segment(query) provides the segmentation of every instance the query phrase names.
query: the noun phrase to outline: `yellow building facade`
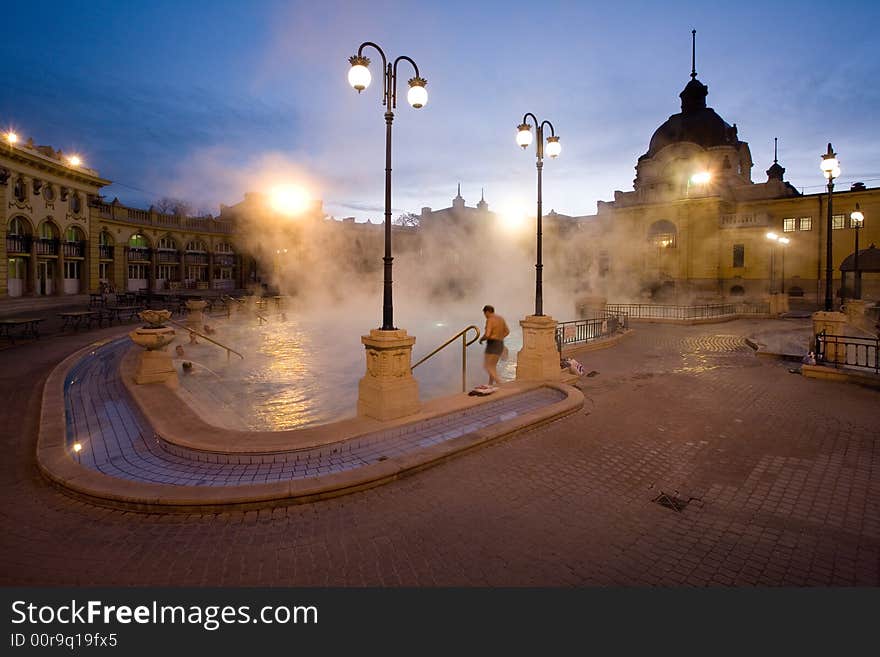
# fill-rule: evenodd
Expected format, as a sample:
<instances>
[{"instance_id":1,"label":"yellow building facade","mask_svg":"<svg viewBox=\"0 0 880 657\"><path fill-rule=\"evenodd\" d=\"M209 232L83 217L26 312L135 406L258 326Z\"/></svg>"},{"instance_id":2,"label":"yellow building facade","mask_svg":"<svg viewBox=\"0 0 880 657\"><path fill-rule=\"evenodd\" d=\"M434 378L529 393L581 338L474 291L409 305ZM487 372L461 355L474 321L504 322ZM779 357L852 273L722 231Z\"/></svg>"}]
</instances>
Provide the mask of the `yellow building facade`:
<instances>
[{"instance_id":1,"label":"yellow building facade","mask_svg":"<svg viewBox=\"0 0 880 657\"><path fill-rule=\"evenodd\" d=\"M804 195L784 179L785 169L774 159L763 182L752 181L753 164L748 144L740 140L736 125L728 125L706 102L708 88L693 75L681 94L681 112L673 115L653 133L647 152L638 159L633 191L616 191L612 202L599 202L597 214L574 218L578 226L577 236L589 263L591 291L615 299L689 302L741 298L761 299L776 291L811 302L824 300L828 203L828 192ZM833 291L835 298L852 296L852 272L846 289L842 290L840 266L854 252L855 230L849 216L858 206L865 218L859 237L862 262L872 261L870 247L880 242L880 189L857 184L834 191L832 203ZM880 300L880 273L862 272L862 298ZM787 244L767 238L768 232L789 239ZM821 145L817 145L816 174L821 181L819 166Z\"/></svg>"},{"instance_id":2,"label":"yellow building facade","mask_svg":"<svg viewBox=\"0 0 880 657\"><path fill-rule=\"evenodd\" d=\"M230 289L246 287L253 268L252 260L238 251L234 223L207 217L183 217L123 206L119 202L105 203L98 192L111 182L52 147L11 141L9 134L0 147L0 297L73 295L110 289L121 291L192 289Z\"/></svg>"}]
</instances>

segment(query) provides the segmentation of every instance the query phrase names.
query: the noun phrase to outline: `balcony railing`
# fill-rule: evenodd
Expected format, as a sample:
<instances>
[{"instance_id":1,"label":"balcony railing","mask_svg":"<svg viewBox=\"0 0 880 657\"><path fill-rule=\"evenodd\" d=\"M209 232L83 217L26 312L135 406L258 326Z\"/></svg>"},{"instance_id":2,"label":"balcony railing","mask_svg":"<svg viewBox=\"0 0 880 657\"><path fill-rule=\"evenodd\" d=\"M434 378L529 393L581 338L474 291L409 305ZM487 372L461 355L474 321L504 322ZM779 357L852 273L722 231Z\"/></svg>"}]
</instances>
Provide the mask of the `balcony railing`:
<instances>
[{"instance_id":1,"label":"balcony railing","mask_svg":"<svg viewBox=\"0 0 880 657\"><path fill-rule=\"evenodd\" d=\"M606 310L611 313L627 315L631 319L693 320L697 320L726 317L745 314L755 314L760 315L769 313L769 303L727 303L723 304L709 304L688 306L678 305L644 304L606 304Z\"/></svg>"},{"instance_id":2,"label":"balcony railing","mask_svg":"<svg viewBox=\"0 0 880 657\"><path fill-rule=\"evenodd\" d=\"M99 245L98 249L99 251L99 259L112 260L114 256L114 247L110 245Z\"/></svg>"},{"instance_id":3,"label":"balcony railing","mask_svg":"<svg viewBox=\"0 0 880 657\"><path fill-rule=\"evenodd\" d=\"M209 265L209 255L206 253L185 253L185 260L186 264L193 265Z\"/></svg>"},{"instance_id":4,"label":"balcony railing","mask_svg":"<svg viewBox=\"0 0 880 657\"><path fill-rule=\"evenodd\" d=\"M6 239L7 249L7 253L20 253L29 254L31 250L32 238L30 235L7 235Z\"/></svg>"},{"instance_id":5,"label":"balcony railing","mask_svg":"<svg viewBox=\"0 0 880 657\"><path fill-rule=\"evenodd\" d=\"M35 245L36 246L35 250L37 255L58 255L59 249L59 240L54 238L41 238L36 240Z\"/></svg>"},{"instance_id":6,"label":"balcony railing","mask_svg":"<svg viewBox=\"0 0 880 657\"><path fill-rule=\"evenodd\" d=\"M85 257L86 249L86 241L78 241L76 242L63 242L61 245L64 257L71 257L80 258Z\"/></svg>"},{"instance_id":7,"label":"balcony railing","mask_svg":"<svg viewBox=\"0 0 880 657\"><path fill-rule=\"evenodd\" d=\"M173 263L175 264L180 262L180 256L178 251L170 250L157 250L157 262L161 264L164 263Z\"/></svg>"},{"instance_id":8,"label":"balcony railing","mask_svg":"<svg viewBox=\"0 0 880 657\"><path fill-rule=\"evenodd\" d=\"M90 205L101 218L130 223L167 228L178 228L211 233L231 234L233 230L232 223L225 221L218 221L211 217L185 217L134 208L95 201Z\"/></svg>"},{"instance_id":9,"label":"balcony railing","mask_svg":"<svg viewBox=\"0 0 880 657\"><path fill-rule=\"evenodd\" d=\"M235 264L235 256L227 254L215 254L214 259L215 266L226 267L233 267Z\"/></svg>"},{"instance_id":10,"label":"balcony railing","mask_svg":"<svg viewBox=\"0 0 880 657\"><path fill-rule=\"evenodd\" d=\"M128 252L128 261L139 262L150 262L151 258L151 249L140 247L129 247Z\"/></svg>"}]
</instances>

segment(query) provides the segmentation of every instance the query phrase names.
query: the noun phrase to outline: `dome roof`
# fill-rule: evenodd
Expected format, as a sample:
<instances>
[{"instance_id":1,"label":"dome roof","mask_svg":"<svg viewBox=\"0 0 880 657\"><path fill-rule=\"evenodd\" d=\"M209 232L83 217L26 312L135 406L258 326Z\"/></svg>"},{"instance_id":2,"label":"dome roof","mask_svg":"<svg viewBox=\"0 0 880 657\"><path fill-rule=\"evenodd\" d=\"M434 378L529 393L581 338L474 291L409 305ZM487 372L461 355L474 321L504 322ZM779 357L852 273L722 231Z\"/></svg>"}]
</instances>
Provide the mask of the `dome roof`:
<instances>
[{"instance_id":1,"label":"dome roof","mask_svg":"<svg viewBox=\"0 0 880 657\"><path fill-rule=\"evenodd\" d=\"M864 272L880 272L880 251L873 242L868 248L859 250L859 271ZM840 271L854 271L855 267L855 254L853 253L844 259L840 267Z\"/></svg>"},{"instance_id":2,"label":"dome roof","mask_svg":"<svg viewBox=\"0 0 880 657\"><path fill-rule=\"evenodd\" d=\"M705 148L724 145L736 146L739 142L736 127L728 124L711 108L706 106L706 98L709 88L694 77L688 83L680 95L682 111L673 115L657 129L651 138L648 151L643 157L652 157L663 148L671 144L683 142L692 142Z\"/></svg>"}]
</instances>

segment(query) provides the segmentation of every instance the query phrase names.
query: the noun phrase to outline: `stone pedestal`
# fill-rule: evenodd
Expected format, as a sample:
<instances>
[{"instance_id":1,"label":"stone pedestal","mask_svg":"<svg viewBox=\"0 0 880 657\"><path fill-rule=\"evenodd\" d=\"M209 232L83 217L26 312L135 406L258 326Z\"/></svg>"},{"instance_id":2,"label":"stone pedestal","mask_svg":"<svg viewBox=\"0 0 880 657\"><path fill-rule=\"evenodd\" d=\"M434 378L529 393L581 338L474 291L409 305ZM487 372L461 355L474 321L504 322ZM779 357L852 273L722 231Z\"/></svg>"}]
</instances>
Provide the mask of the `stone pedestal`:
<instances>
[{"instance_id":1,"label":"stone pedestal","mask_svg":"<svg viewBox=\"0 0 880 657\"><path fill-rule=\"evenodd\" d=\"M174 340L175 331L169 327L141 327L129 333L130 338L137 344L146 350L140 354L134 382L141 384L162 383L176 389L179 383L178 375L172 361L171 355L164 348Z\"/></svg>"},{"instance_id":2,"label":"stone pedestal","mask_svg":"<svg viewBox=\"0 0 880 657\"><path fill-rule=\"evenodd\" d=\"M411 352L416 338L407 334L406 330L387 330L373 329L368 336L361 336L366 352L366 375L359 381L358 415L385 421L417 413L420 409L418 383L411 373Z\"/></svg>"},{"instance_id":3,"label":"stone pedestal","mask_svg":"<svg viewBox=\"0 0 880 657\"><path fill-rule=\"evenodd\" d=\"M204 310L208 303L203 300L186 300L187 316L184 324L189 328L196 331L202 332L204 328Z\"/></svg>"},{"instance_id":4,"label":"stone pedestal","mask_svg":"<svg viewBox=\"0 0 880 657\"><path fill-rule=\"evenodd\" d=\"M769 312L772 316L789 312L789 300L787 294L779 293L773 293L769 295Z\"/></svg>"},{"instance_id":5,"label":"stone pedestal","mask_svg":"<svg viewBox=\"0 0 880 657\"><path fill-rule=\"evenodd\" d=\"M552 317L532 315L520 321L523 334L523 347L517 354L516 381L537 381L541 380L558 381L562 379L562 372L560 366L560 357L556 342L556 332L557 322Z\"/></svg>"},{"instance_id":6,"label":"stone pedestal","mask_svg":"<svg viewBox=\"0 0 880 657\"><path fill-rule=\"evenodd\" d=\"M844 335L847 321L847 316L843 313L831 311L819 311L812 314L813 336L824 331L828 335ZM826 344L825 351L825 361L831 361L838 360L837 345L833 344ZM840 353L840 361L845 360L845 353ZM810 351L815 349L815 341L810 347ZM839 348L844 351L845 347L842 346Z\"/></svg>"},{"instance_id":7,"label":"stone pedestal","mask_svg":"<svg viewBox=\"0 0 880 657\"><path fill-rule=\"evenodd\" d=\"M858 323L865 315L866 303L864 300L858 299L848 299L841 309L851 321L855 320L854 323Z\"/></svg>"}]
</instances>

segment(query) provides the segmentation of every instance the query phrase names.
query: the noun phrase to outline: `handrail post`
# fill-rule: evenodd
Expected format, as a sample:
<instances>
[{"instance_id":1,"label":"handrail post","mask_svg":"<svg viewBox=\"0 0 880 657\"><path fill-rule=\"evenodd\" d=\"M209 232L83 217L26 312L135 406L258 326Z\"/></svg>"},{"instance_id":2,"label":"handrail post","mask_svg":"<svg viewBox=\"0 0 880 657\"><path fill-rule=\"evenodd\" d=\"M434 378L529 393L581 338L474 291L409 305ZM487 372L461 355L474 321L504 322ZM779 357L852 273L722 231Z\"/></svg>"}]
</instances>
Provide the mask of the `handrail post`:
<instances>
[{"instance_id":1,"label":"handrail post","mask_svg":"<svg viewBox=\"0 0 880 657\"><path fill-rule=\"evenodd\" d=\"M467 387L466 380L466 361L466 333L462 333L462 392L465 392Z\"/></svg>"}]
</instances>

